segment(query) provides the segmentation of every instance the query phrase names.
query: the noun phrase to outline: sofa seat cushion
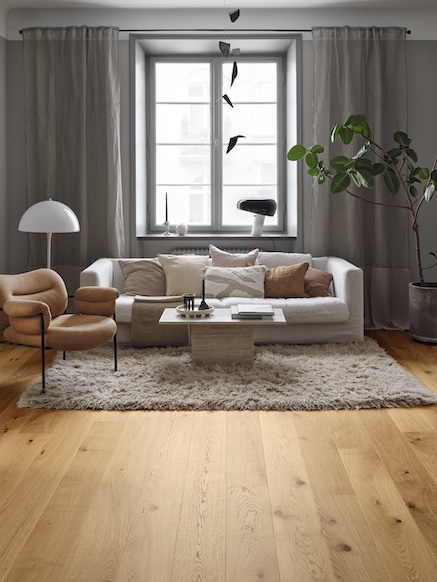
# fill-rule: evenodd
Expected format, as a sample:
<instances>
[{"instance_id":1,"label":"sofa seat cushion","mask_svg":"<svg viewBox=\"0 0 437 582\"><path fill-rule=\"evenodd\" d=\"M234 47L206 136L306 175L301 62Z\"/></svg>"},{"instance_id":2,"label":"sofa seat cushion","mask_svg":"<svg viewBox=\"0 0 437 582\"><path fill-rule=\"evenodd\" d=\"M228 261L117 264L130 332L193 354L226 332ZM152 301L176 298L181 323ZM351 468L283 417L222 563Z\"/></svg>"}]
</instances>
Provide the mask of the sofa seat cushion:
<instances>
[{"instance_id":1,"label":"sofa seat cushion","mask_svg":"<svg viewBox=\"0 0 437 582\"><path fill-rule=\"evenodd\" d=\"M275 308L281 308L288 323L335 323L348 321L349 317L349 310L347 304L339 298L328 296L330 297L300 298L269 298L262 301L271 305ZM230 307L239 303L260 303L260 299L229 297L222 299L223 307Z\"/></svg>"}]
</instances>

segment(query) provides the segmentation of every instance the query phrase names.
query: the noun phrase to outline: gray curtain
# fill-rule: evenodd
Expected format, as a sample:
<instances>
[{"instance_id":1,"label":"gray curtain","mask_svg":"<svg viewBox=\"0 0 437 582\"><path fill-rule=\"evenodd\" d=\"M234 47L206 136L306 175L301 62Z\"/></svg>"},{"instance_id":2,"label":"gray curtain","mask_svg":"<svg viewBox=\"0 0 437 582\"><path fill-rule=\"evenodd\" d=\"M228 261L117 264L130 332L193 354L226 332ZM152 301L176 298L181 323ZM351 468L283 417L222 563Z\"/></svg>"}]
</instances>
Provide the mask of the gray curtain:
<instances>
[{"instance_id":1,"label":"gray curtain","mask_svg":"<svg viewBox=\"0 0 437 582\"><path fill-rule=\"evenodd\" d=\"M392 147L394 131L407 131L407 95L405 42L406 28L344 27L313 27L314 65L314 142L325 146L325 160L345 151L345 146L330 143L330 129L335 123L345 121L352 114L366 113L374 140L384 146ZM406 211L376 206L359 201L346 193L329 194L329 184L321 186L313 185L310 232L311 252L315 255L336 255L344 258L364 269L365 293L365 326L370 329L408 329L408 285L410 281L409 254L409 215ZM375 200L386 201L390 194L384 187L383 180L378 181L379 186L371 193ZM356 152L359 146L358 140L348 147L351 154Z\"/></svg>"},{"instance_id":2,"label":"gray curtain","mask_svg":"<svg viewBox=\"0 0 437 582\"><path fill-rule=\"evenodd\" d=\"M107 256L119 257L124 255L124 240L120 148L120 90L118 28L88 26L59 28L29 28L23 30L26 131L27 180L27 206L50 197L66 204L78 215L81 233L53 235L52 265L60 271L73 274L100 257ZM30 267L45 266L45 238L41 235L30 235L29 256Z\"/></svg>"}]
</instances>

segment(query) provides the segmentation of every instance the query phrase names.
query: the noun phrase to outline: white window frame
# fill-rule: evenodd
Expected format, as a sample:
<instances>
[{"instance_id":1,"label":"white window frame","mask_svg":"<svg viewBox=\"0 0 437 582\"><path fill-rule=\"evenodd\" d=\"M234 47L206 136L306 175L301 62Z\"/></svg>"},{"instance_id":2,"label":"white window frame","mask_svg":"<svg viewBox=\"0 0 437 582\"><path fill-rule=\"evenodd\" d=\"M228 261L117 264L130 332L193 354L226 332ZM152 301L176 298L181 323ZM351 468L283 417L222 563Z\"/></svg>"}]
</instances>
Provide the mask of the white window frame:
<instances>
[{"instance_id":1,"label":"white window frame","mask_svg":"<svg viewBox=\"0 0 437 582\"><path fill-rule=\"evenodd\" d=\"M300 108L299 63L301 48L301 36L294 34L275 35L269 34L252 35L262 50L262 42L276 38L287 39L289 49L274 53L250 53L241 54L234 59L238 62L245 60L276 60L283 63L278 69L277 81L278 89L277 142L278 146L277 185L277 226L265 225L262 232L288 236L297 236L297 226L301 212L298 196L298 185L299 177L290 167L286 160L286 152L290 144L296 143L300 132L299 110ZM155 50L150 48L153 44L153 36L168 42L177 35L163 35L147 35L148 40L146 50L138 43L145 35L131 35L131 59L134 82L132 107L134 132L132 143L135 154L132 158L132 170L131 175L135 200L132 213L136 237L140 239L145 236L162 233L162 224L154 224L155 210L153 157L151 142L153 134L153 117L150 104L150 60L161 57L173 62L175 57L168 52L161 55L158 44ZM238 234L246 236L250 234L251 226L246 224L227 226L221 224L222 197L211 192L212 222L211 227L195 226L190 227L190 232L198 234ZM192 34L189 39L184 35L183 40L188 42L194 38L220 39L219 35L200 35ZM204 52L194 51L191 55L192 61L212 58ZM211 174L212 183L218 183L221 189L221 180ZM223 57L215 55L216 63L223 62ZM178 58L185 52L179 51ZM146 86L141 85L143 78ZM241 37L247 40L247 34Z\"/></svg>"}]
</instances>

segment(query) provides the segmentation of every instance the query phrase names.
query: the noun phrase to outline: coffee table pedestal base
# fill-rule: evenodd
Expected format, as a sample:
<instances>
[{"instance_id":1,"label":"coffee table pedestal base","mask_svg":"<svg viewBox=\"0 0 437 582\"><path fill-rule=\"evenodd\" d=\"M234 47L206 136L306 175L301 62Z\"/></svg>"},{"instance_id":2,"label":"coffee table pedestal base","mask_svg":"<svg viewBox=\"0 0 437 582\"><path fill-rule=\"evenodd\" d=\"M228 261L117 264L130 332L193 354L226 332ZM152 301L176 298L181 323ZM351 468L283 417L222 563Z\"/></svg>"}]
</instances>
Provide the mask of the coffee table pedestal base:
<instances>
[{"instance_id":1,"label":"coffee table pedestal base","mask_svg":"<svg viewBox=\"0 0 437 582\"><path fill-rule=\"evenodd\" d=\"M252 325L239 325L217 324L209 325L206 323L202 325L190 325L190 331L192 362L194 365L209 364L248 364L253 365L254 356L253 329Z\"/></svg>"}]
</instances>

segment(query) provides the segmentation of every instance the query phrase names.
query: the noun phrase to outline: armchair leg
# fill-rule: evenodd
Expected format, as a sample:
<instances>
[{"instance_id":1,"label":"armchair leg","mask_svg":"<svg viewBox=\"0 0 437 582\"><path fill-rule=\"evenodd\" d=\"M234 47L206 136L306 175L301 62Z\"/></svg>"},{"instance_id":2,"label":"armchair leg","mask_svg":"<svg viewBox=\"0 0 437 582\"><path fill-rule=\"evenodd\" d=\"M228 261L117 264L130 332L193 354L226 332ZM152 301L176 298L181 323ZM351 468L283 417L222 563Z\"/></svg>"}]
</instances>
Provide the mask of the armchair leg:
<instances>
[{"instance_id":1,"label":"armchair leg","mask_svg":"<svg viewBox=\"0 0 437 582\"><path fill-rule=\"evenodd\" d=\"M41 332L41 363L42 385L42 393L45 393L45 336L44 323L44 319L42 314L40 314Z\"/></svg>"},{"instance_id":2,"label":"armchair leg","mask_svg":"<svg viewBox=\"0 0 437 582\"><path fill-rule=\"evenodd\" d=\"M117 371L118 367L117 354L117 333L115 332L113 339L114 359L114 371ZM116 316L114 312L113 316L113 320L116 321Z\"/></svg>"}]
</instances>

